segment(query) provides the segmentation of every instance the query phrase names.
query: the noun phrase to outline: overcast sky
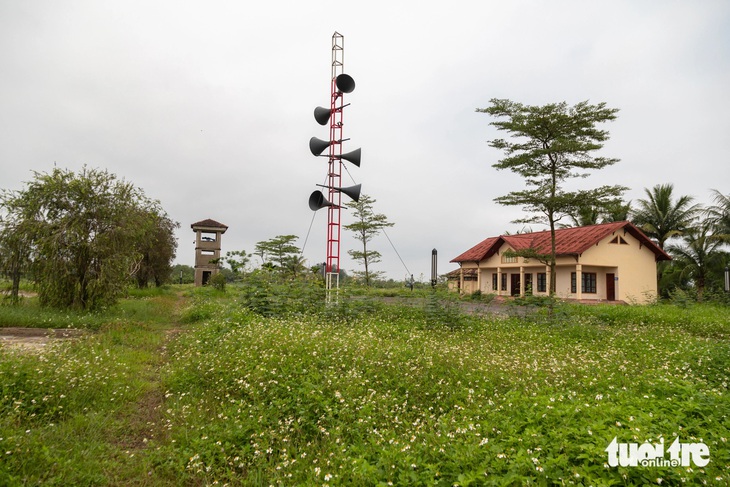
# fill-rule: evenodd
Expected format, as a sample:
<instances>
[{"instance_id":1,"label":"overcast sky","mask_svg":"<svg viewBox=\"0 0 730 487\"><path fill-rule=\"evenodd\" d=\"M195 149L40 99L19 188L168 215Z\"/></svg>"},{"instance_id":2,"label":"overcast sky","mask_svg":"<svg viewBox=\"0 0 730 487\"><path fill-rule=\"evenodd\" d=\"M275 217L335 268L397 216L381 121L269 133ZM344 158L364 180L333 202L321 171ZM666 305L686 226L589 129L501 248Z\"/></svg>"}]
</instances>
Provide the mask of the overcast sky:
<instances>
[{"instance_id":1,"label":"overcast sky","mask_svg":"<svg viewBox=\"0 0 730 487\"><path fill-rule=\"evenodd\" d=\"M519 209L496 206L493 198L524 187L518 176L491 167L502 155L487 144L499 134L476 109L487 107L491 98L506 98L527 104L602 102L620 110L617 120L604 126L612 135L601 154L621 161L581 182L589 187L612 183L628 186L627 200L641 198L644 188L668 182L679 192L708 204L711 188L730 194L730 3L724 0L498 1L268 1L0 0L0 188L20 190L36 171L47 172L56 166L76 170L84 165L106 169L142 188L180 224L177 263L194 265L192 223L209 217L230 226L223 238L223 250L253 250L256 242L284 234L295 234L309 264L325 261L326 210L312 214L306 199L326 175L326 158L312 157L307 145L311 136L327 139L329 133L312 116L313 108L329 104L332 35L336 31L344 36L344 71L353 77L357 87L346 99L344 151L362 148L362 167L349 166L343 183L362 183L364 192L376 199L376 209L395 224L387 233L406 267L383 235L372 244L384 257L375 268L398 280L410 273L429 279L431 248L439 250L439 274L457 268L448 261L487 237L521 229L510 221L521 216ZM358 267L345 252L358 244L346 231L342 243L342 267L348 271ZM343 224L351 223L351 213L343 212Z\"/></svg>"}]
</instances>

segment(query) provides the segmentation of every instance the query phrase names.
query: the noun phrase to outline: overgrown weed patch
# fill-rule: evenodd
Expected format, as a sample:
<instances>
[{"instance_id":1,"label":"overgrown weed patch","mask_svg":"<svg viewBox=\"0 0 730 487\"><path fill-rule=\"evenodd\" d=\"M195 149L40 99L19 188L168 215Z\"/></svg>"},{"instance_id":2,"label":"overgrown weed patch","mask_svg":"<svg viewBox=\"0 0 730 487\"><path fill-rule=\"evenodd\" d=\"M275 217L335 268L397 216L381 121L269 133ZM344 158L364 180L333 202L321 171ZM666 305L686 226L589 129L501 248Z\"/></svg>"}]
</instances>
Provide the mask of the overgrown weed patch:
<instances>
[{"instance_id":1,"label":"overgrown weed patch","mask_svg":"<svg viewBox=\"0 0 730 487\"><path fill-rule=\"evenodd\" d=\"M363 485L396 484L491 485L565 483L605 485L615 483L727 481L728 451L728 373L722 358L727 344L679 327L654 323L628 324L615 320L607 325L594 316L582 324L580 315L562 326L548 326L515 317L495 319L454 331L446 327L423 326L417 309L389 313L386 309L341 323L318 315L270 319L251 313L213 320L178 342L166 374L169 428L176 442L161 447L167 456L186 457L184 478L204 481L299 484ZM705 441L713 455L707 468L607 468L605 449L614 437L627 441L671 441L677 435L684 441Z\"/></svg>"},{"instance_id":2,"label":"overgrown weed patch","mask_svg":"<svg viewBox=\"0 0 730 487\"><path fill-rule=\"evenodd\" d=\"M268 288L280 305L259 307L244 287L232 285L221 291L207 289L188 291L182 303L174 294L139 293L112 314L120 319L109 321L80 341L53 346L38 356L0 351L0 485L38 484L273 485L611 485L730 483L728 331L730 327L727 308L564 306L559 320L544 320L539 311L502 316L463 315L454 302L428 304L429 294L423 293L425 305L384 305L378 297L341 295L337 306L311 302L320 292L283 294L284 285ZM620 442L671 442L678 437L684 442L705 442L712 458L706 467L609 467L606 448L614 437ZM165 316L173 312L189 329L165 343ZM157 412L134 416L134 408L147 405Z\"/></svg>"}]
</instances>

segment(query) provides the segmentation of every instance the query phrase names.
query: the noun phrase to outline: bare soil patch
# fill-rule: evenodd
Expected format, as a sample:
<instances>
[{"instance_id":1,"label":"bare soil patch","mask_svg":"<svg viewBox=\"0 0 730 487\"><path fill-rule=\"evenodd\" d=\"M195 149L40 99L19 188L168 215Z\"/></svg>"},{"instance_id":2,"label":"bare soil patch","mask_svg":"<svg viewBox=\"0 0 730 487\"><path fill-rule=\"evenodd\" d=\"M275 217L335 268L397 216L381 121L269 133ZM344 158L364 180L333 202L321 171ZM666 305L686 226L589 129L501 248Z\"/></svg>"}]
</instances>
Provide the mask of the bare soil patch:
<instances>
[{"instance_id":1,"label":"bare soil patch","mask_svg":"<svg viewBox=\"0 0 730 487\"><path fill-rule=\"evenodd\" d=\"M52 329L36 328L9 327L5 328L0 328L0 346L11 348L31 351L41 349L54 340L71 339L79 337L87 332L83 330L69 329Z\"/></svg>"}]
</instances>

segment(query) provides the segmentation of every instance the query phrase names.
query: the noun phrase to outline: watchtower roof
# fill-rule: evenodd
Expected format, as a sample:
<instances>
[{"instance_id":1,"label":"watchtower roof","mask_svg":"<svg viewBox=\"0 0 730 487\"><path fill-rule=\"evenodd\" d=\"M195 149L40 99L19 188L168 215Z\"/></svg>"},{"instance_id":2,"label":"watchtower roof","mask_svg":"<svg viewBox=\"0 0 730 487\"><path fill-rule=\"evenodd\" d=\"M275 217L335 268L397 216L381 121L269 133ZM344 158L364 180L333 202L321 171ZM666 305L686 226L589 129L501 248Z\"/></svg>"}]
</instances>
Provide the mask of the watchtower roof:
<instances>
[{"instance_id":1,"label":"watchtower roof","mask_svg":"<svg viewBox=\"0 0 730 487\"><path fill-rule=\"evenodd\" d=\"M210 219L206 219L195 223L191 224L191 228L194 230L203 229L207 229L222 230L221 233L225 233L228 228L228 226L214 220Z\"/></svg>"}]
</instances>

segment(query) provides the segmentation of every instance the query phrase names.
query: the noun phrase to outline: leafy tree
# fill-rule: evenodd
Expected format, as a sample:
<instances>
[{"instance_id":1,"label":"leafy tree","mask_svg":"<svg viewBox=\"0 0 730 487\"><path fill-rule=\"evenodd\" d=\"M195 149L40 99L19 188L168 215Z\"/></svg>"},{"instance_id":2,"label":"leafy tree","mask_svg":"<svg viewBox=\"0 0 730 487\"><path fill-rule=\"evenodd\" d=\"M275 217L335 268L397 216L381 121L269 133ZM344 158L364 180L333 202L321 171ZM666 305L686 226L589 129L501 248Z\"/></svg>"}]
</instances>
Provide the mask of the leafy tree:
<instances>
[{"instance_id":1,"label":"leafy tree","mask_svg":"<svg viewBox=\"0 0 730 487\"><path fill-rule=\"evenodd\" d=\"M631 201L627 202L619 201L610 202L603 212L603 223L626 221L629 220L631 212Z\"/></svg>"},{"instance_id":2,"label":"leafy tree","mask_svg":"<svg viewBox=\"0 0 730 487\"><path fill-rule=\"evenodd\" d=\"M140 289L146 287L151 279L157 288L172 278L172 262L176 256L177 240L174 235L175 229L179 228L180 224L171 220L167 214L159 206L159 202L153 202L146 208L142 208L141 220L145 222L145 233L147 237L140 240L139 245L139 252L143 255L135 274L135 278Z\"/></svg>"},{"instance_id":3,"label":"leafy tree","mask_svg":"<svg viewBox=\"0 0 730 487\"><path fill-rule=\"evenodd\" d=\"M195 271L194 268L188 265L176 264L171 271L171 280L176 283L187 284L194 283L194 275Z\"/></svg>"},{"instance_id":4,"label":"leafy tree","mask_svg":"<svg viewBox=\"0 0 730 487\"><path fill-rule=\"evenodd\" d=\"M255 253L261 257L263 267L270 267L277 270L283 274L292 272L292 261L298 259L301 253L300 249L293 243L299 238L294 235L279 235L269 240L257 242L255 248Z\"/></svg>"},{"instance_id":5,"label":"leafy tree","mask_svg":"<svg viewBox=\"0 0 730 487\"><path fill-rule=\"evenodd\" d=\"M605 102L593 106L584 101L570 108L565 102L540 106L531 106L503 99L492 99L490 107L476 110L499 118L490 124L510 134L512 140L496 139L490 141L490 146L503 151L506 156L493 166L499 170L508 169L524 177L526 189L512 192L494 199L497 203L509 206L519 206L533 215L514 222L548 224L551 234L551 251L542 257L550 266L550 294L554 295L556 281L555 262L556 258L555 237L556 224L563 218L576 213L587 204L603 207L620 201L620 195L628 188L605 185L595 189L571 191L564 189L564 183L571 178L589 176L584 171L600 169L616 163L617 159L592 156L609 137L608 132L597 128L598 124L614 120L618 110L605 107Z\"/></svg>"},{"instance_id":6,"label":"leafy tree","mask_svg":"<svg viewBox=\"0 0 730 487\"><path fill-rule=\"evenodd\" d=\"M23 190L2 193L2 206L8 215L4 222L14 222L16 230L21 231L29 253L19 256L30 270L37 284L41 304L59 308L72 307L83 309L95 309L113 302L125 289L141 262L140 243L149 237L147 208L155 207L140 189L108 172L85 167L77 173L56 168L50 173L34 173L35 177ZM5 224L4 233L10 228Z\"/></svg>"},{"instance_id":7,"label":"leafy tree","mask_svg":"<svg viewBox=\"0 0 730 487\"><path fill-rule=\"evenodd\" d=\"M364 194L359 197L359 202L354 202L350 205L353 209L354 223L344 226L345 229L353 232L356 239L362 243L362 250L348 250L348 254L355 260L363 264L364 270L355 272L356 275L362 276L367 287L371 285L372 279L376 278L383 273L381 272L372 271L371 266L381 261L381 255L378 251L370 249L368 245L384 228L393 226L395 224L388 221L386 215L375 213L373 207L376 200Z\"/></svg>"},{"instance_id":8,"label":"leafy tree","mask_svg":"<svg viewBox=\"0 0 730 487\"><path fill-rule=\"evenodd\" d=\"M235 274L241 274L245 272L252 256L244 250L238 251L227 251L224 260L230 267L231 271Z\"/></svg>"},{"instance_id":9,"label":"leafy tree","mask_svg":"<svg viewBox=\"0 0 730 487\"><path fill-rule=\"evenodd\" d=\"M654 186L651 190L645 188L646 199L638 199L637 207L632 216L632 221L649 237L655 240L663 250L668 239L676 236L680 236L693 225L693 221L699 215L700 207L692 204L693 197L685 195L679 196L675 201L673 193L673 184L669 183Z\"/></svg>"},{"instance_id":10,"label":"leafy tree","mask_svg":"<svg viewBox=\"0 0 730 487\"><path fill-rule=\"evenodd\" d=\"M673 265L679 268L682 276L690 279L697 291L697 301L702 301L708 278L712 269L722 267L725 255L720 250L722 241L719 237L712 235L712 224L707 220L698 225L685 229L682 239L682 245L669 245L668 250L674 257Z\"/></svg>"},{"instance_id":11,"label":"leafy tree","mask_svg":"<svg viewBox=\"0 0 730 487\"><path fill-rule=\"evenodd\" d=\"M20 281L24 274L28 273L29 268L30 256L32 248L28 233L24 229L24 222L17 220L16 215L11 213L3 217L0 215L0 273L4 275L10 279L11 283L10 294L6 297L13 303L19 302L19 293ZM4 205L7 200L8 202L10 197L5 192L0 199L0 205Z\"/></svg>"}]
</instances>

